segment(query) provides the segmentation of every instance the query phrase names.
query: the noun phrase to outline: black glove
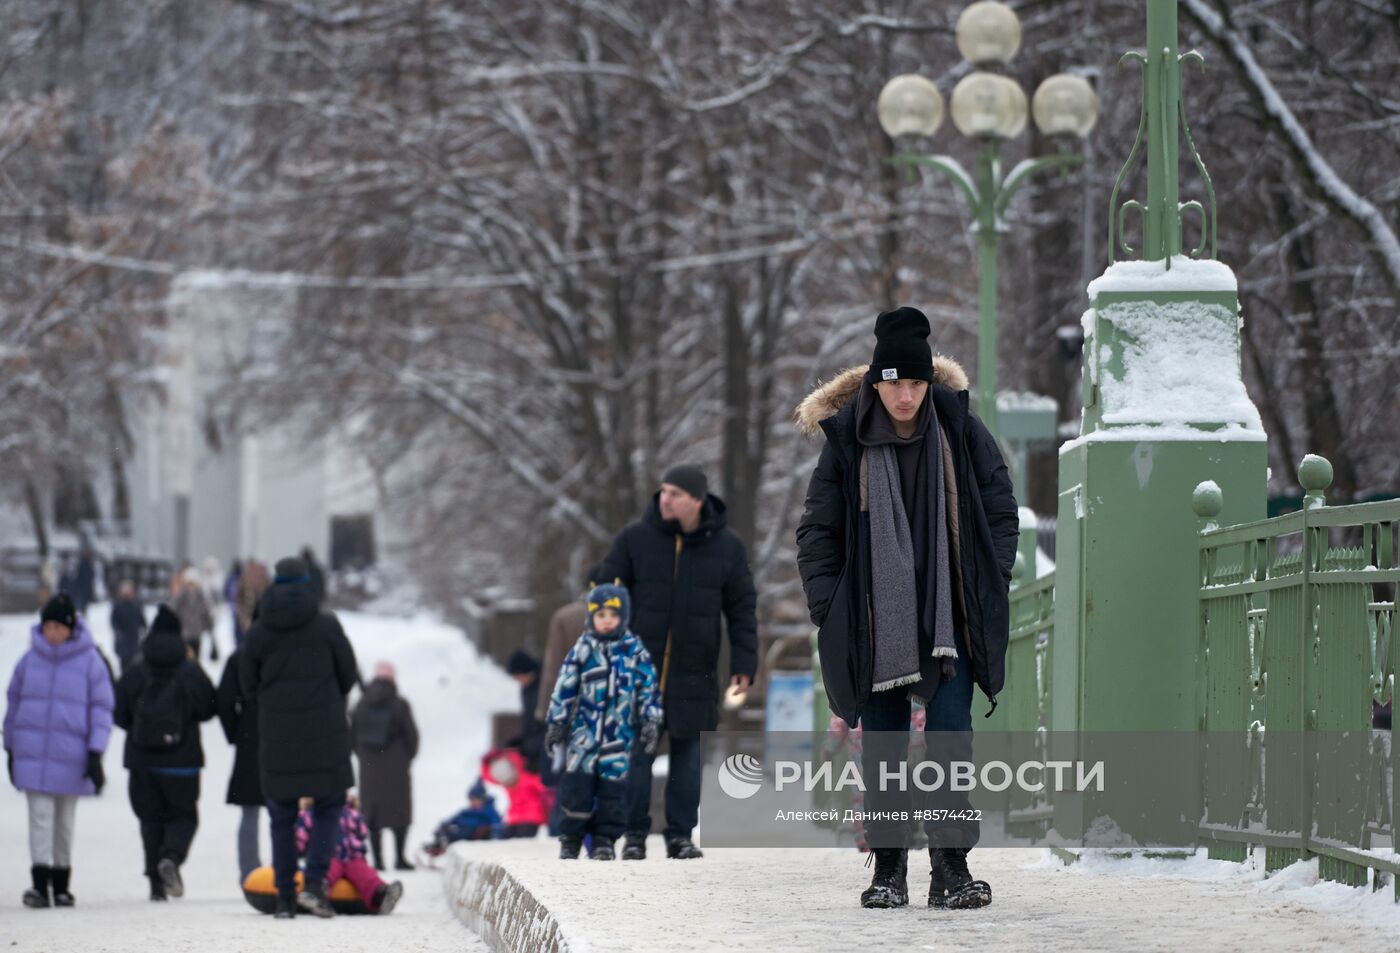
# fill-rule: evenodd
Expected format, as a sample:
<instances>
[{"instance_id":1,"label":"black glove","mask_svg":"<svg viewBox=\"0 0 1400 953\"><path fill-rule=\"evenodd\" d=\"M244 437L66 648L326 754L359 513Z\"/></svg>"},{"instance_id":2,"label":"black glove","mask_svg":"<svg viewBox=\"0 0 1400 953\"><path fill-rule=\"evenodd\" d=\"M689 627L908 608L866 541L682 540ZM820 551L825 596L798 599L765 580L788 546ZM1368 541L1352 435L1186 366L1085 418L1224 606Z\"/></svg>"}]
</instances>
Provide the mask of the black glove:
<instances>
[{"instance_id":1,"label":"black glove","mask_svg":"<svg viewBox=\"0 0 1400 953\"><path fill-rule=\"evenodd\" d=\"M567 725L562 722L553 722L548 725L545 735L545 750L551 752L555 748L564 744L567 738Z\"/></svg>"},{"instance_id":2,"label":"black glove","mask_svg":"<svg viewBox=\"0 0 1400 953\"><path fill-rule=\"evenodd\" d=\"M82 776L92 780L96 792L99 796L105 784L105 773L103 768L101 752L89 751L86 766Z\"/></svg>"},{"instance_id":3,"label":"black glove","mask_svg":"<svg viewBox=\"0 0 1400 953\"><path fill-rule=\"evenodd\" d=\"M649 756L655 754L659 742L660 728L659 724L653 721L648 721L641 726L639 737L644 753Z\"/></svg>"},{"instance_id":4,"label":"black glove","mask_svg":"<svg viewBox=\"0 0 1400 953\"><path fill-rule=\"evenodd\" d=\"M14 777L14 756L12 751L7 750L7 769L10 781L13 786L15 784Z\"/></svg>"}]
</instances>

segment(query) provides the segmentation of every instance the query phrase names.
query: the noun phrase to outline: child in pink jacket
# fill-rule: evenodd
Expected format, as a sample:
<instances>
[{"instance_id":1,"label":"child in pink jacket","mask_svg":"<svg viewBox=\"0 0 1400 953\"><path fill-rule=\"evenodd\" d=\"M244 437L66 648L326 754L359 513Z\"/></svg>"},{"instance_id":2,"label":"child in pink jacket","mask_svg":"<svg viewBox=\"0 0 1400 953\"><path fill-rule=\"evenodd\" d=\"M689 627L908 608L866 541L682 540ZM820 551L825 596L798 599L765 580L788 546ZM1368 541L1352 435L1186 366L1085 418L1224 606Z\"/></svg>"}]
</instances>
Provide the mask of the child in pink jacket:
<instances>
[{"instance_id":1,"label":"child in pink jacket","mask_svg":"<svg viewBox=\"0 0 1400 953\"><path fill-rule=\"evenodd\" d=\"M327 883L333 885L340 879L348 880L356 889L370 914L389 914L402 896L403 886L399 880L386 885L366 860L366 849L369 835L366 823L358 810L358 798L350 794L342 811L337 838L336 849L327 874ZM314 799L302 798L295 831L298 854L304 857L309 842L312 819L310 809Z\"/></svg>"}]
</instances>

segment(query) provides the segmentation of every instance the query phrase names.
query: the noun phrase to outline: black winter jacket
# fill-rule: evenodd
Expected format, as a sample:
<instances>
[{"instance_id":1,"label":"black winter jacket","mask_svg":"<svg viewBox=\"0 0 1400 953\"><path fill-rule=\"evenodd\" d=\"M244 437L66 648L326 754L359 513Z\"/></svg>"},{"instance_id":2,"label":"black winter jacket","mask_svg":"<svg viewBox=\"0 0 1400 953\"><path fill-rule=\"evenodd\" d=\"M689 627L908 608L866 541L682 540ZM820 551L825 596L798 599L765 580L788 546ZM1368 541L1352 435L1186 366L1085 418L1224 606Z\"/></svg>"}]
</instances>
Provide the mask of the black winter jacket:
<instances>
[{"instance_id":1,"label":"black winter jacket","mask_svg":"<svg viewBox=\"0 0 1400 953\"><path fill-rule=\"evenodd\" d=\"M239 679L245 695L257 707L260 777L267 799L285 801L303 797L342 794L355 784L345 698L359 679L353 650L335 615L320 610L315 592L308 583L283 583L272 586L260 601L258 616L244 640Z\"/></svg>"},{"instance_id":2,"label":"black winter jacket","mask_svg":"<svg viewBox=\"0 0 1400 953\"><path fill-rule=\"evenodd\" d=\"M667 732L679 738L695 737L718 726L718 664L721 641L721 615L727 623L731 655L731 674L753 677L757 666L756 594L743 541L727 526L725 505L718 497L708 494L697 530L686 535L676 521L661 518L658 493L652 500L643 518L623 529L603 563L601 582L620 578L632 597L632 629L641 639L658 670Z\"/></svg>"},{"instance_id":3,"label":"black winter jacket","mask_svg":"<svg viewBox=\"0 0 1400 953\"><path fill-rule=\"evenodd\" d=\"M177 632L158 631L147 636L141 646L141 656L121 677L116 687L113 721L126 732L122 766L130 769L153 768L202 768L204 763L199 724L212 718L215 713L215 693L212 684L198 663L187 657L185 643ZM133 731L144 693L160 691L174 680L179 702L183 706L185 728L177 745L169 749L155 750L138 746L133 742Z\"/></svg>"},{"instance_id":4,"label":"black winter jacket","mask_svg":"<svg viewBox=\"0 0 1400 953\"><path fill-rule=\"evenodd\" d=\"M256 706L242 687L240 668L244 651L240 647L229 657L222 674L216 693L216 711L228 743L235 745L235 756L226 796L226 803L242 806L263 806L266 802L262 789L258 760L258 731Z\"/></svg>"},{"instance_id":5,"label":"black winter jacket","mask_svg":"<svg viewBox=\"0 0 1400 953\"><path fill-rule=\"evenodd\" d=\"M811 393L797 409L798 427L810 435L822 430L827 440L809 484L804 511L797 529L798 562L812 622L819 627L818 646L825 688L832 712L855 726L869 697L873 681L873 655L868 598L871 591L869 517L858 508L861 447L856 440L855 397L865 383L866 367L853 367ZM1018 543L1018 510L1007 469L997 445L981 421L968 410L967 376L956 362L938 356L934 360L934 382L927 390L950 448L957 485L961 567L972 676L993 705L1003 686L1009 630L1009 585Z\"/></svg>"}]
</instances>

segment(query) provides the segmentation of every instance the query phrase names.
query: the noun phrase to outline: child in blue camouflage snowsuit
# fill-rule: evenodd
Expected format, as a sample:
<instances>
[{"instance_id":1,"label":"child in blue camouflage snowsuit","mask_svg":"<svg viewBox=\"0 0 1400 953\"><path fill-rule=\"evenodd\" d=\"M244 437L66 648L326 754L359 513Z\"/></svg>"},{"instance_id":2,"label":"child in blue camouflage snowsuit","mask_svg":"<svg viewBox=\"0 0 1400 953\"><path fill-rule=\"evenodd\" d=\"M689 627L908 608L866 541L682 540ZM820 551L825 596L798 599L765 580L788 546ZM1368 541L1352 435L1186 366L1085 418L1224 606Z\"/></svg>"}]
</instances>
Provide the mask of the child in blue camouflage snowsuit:
<instances>
[{"instance_id":1,"label":"child in blue camouflage snowsuit","mask_svg":"<svg viewBox=\"0 0 1400 953\"><path fill-rule=\"evenodd\" d=\"M655 666L639 638L629 630L630 596L621 584L595 586L586 597L587 618L584 631L563 661L547 714L546 751L564 746L563 774L558 789L562 813L560 857L577 859L584 834L592 832L592 859L614 859L613 842L625 831L627 778L634 745L641 745L648 754L655 753L662 717Z\"/></svg>"}]
</instances>

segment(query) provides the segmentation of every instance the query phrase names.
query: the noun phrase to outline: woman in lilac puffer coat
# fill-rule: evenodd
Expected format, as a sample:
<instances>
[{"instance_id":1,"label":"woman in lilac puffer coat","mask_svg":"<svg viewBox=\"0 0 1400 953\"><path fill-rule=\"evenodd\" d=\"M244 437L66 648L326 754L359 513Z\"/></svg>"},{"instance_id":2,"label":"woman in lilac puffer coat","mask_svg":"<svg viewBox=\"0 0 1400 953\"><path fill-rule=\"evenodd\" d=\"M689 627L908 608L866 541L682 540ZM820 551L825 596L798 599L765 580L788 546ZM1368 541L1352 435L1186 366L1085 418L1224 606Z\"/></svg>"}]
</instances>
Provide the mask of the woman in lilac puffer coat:
<instances>
[{"instance_id":1,"label":"woman in lilac puffer coat","mask_svg":"<svg viewBox=\"0 0 1400 953\"><path fill-rule=\"evenodd\" d=\"M105 780L102 761L111 730L114 699L111 674L68 595L60 594L45 604L40 623L32 629L30 650L21 658L10 680L4 726L4 743L11 782L27 795L33 888L25 892L24 903L28 907L73 906L70 884L72 840L77 797L100 792Z\"/></svg>"}]
</instances>

